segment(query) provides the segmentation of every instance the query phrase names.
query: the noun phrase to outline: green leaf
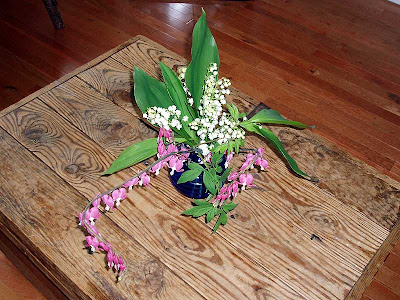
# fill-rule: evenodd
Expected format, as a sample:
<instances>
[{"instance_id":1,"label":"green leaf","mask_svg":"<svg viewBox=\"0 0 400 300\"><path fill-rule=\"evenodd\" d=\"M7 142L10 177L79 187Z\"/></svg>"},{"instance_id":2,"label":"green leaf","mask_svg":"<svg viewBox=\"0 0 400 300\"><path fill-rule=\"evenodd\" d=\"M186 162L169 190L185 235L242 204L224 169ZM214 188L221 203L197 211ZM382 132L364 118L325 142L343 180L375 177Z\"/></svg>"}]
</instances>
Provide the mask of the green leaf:
<instances>
[{"instance_id":1,"label":"green leaf","mask_svg":"<svg viewBox=\"0 0 400 300\"><path fill-rule=\"evenodd\" d=\"M217 173L221 173L222 171L222 167L221 166L217 166L216 169L216 170Z\"/></svg>"},{"instance_id":2,"label":"green leaf","mask_svg":"<svg viewBox=\"0 0 400 300\"><path fill-rule=\"evenodd\" d=\"M198 217L205 214L206 213L213 207L211 206L196 206L187 210L182 213L184 215L189 215L194 217Z\"/></svg>"},{"instance_id":3,"label":"green leaf","mask_svg":"<svg viewBox=\"0 0 400 300\"><path fill-rule=\"evenodd\" d=\"M157 153L157 138L149 138L151 139L144 140L136 143L126 148L120 155L112 164L102 175L109 175L140 162L153 156Z\"/></svg>"},{"instance_id":4,"label":"green leaf","mask_svg":"<svg viewBox=\"0 0 400 300\"><path fill-rule=\"evenodd\" d=\"M222 160L222 156L225 154L221 153L214 153L214 154L211 158L211 163L214 165L218 165Z\"/></svg>"},{"instance_id":5,"label":"green leaf","mask_svg":"<svg viewBox=\"0 0 400 300\"><path fill-rule=\"evenodd\" d=\"M219 145L213 148L212 152L215 153L224 153L228 148L228 143L224 143L226 144Z\"/></svg>"},{"instance_id":6,"label":"green leaf","mask_svg":"<svg viewBox=\"0 0 400 300\"><path fill-rule=\"evenodd\" d=\"M214 224L213 233L215 233L217 231L221 223L221 217L219 217L215 225Z\"/></svg>"},{"instance_id":7,"label":"green leaf","mask_svg":"<svg viewBox=\"0 0 400 300\"><path fill-rule=\"evenodd\" d=\"M187 100L185 91L184 91L182 83L173 71L166 65L160 61L160 66L167 89L170 96L172 100L176 106L181 112L181 119L184 115L188 116L188 124L194 119L196 115L193 109L189 104Z\"/></svg>"},{"instance_id":8,"label":"green leaf","mask_svg":"<svg viewBox=\"0 0 400 300\"><path fill-rule=\"evenodd\" d=\"M275 110L268 109L264 109L260 111L249 120L249 122L256 123L280 124L293 126L299 128L307 128L308 126L302 123L296 121L292 121L288 120L281 116L279 112Z\"/></svg>"},{"instance_id":9,"label":"green leaf","mask_svg":"<svg viewBox=\"0 0 400 300\"><path fill-rule=\"evenodd\" d=\"M227 215L223 210L220 215L221 220L221 224L223 225L227 224L228 220Z\"/></svg>"},{"instance_id":10,"label":"green leaf","mask_svg":"<svg viewBox=\"0 0 400 300\"><path fill-rule=\"evenodd\" d=\"M299 169L299 168L296 162L287 152L284 148L282 144L273 132L264 128L261 126L251 123L245 123L243 122L239 124L245 129L249 131L254 132L262 136L270 141L274 146L284 157L288 162L292 170L297 174L303 177L308 179L313 180L314 178L308 175Z\"/></svg>"},{"instance_id":11,"label":"green leaf","mask_svg":"<svg viewBox=\"0 0 400 300\"><path fill-rule=\"evenodd\" d=\"M203 169L197 169L193 170L188 170L181 174L181 175L177 183L179 184L194 180L195 179L203 172Z\"/></svg>"},{"instance_id":12,"label":"green leaf","mask_svg":"<svg viewBox=\"0 0 400 300\"><path fill-rule=\"evenodd\" d=\"M227 223L228 219L226 213L223 211L221 211L220 214L220 216L217 221L213 229L214 234L218 229L221 224L224 225Z\"/></svg>"},{"instance_id":13,"label":"green leaf","mask_svg":"<svg viewBox=\"0 0 400 300\"><path fill-rule=\"evenodd\" d=\"M232 169L233 168L227 168L221 176L220 179L221 183L224 183L227 179Z\"/></svg>"},{"instance_id":14,"label":"green leaf","mask_svg":"<svg viewBox=\"0 0 400 300\"><path fill-rule=\"evenodd\" d=\"M231 116L236 120L238 120L239 116L239 111L235 104L231 103L232 104L226 104L229 112L230 112Z\"/></svg>"},{"instance_id":15,"label":"green leaf","mask_svg":"<svg viewBox=\"0 0 400 300\"><path fill-rule=\"evenodd\" d=\"M207 201L203 200L199 200L195 199L194 202L196 205L201 206L212 206L212 203L210 203Z\"/></svg>"},{"instance_id":16,"label":"green leaf","mask_svg":"<svg viewBox=\"0 0 400 300\"><path fill-rule=\"evenodd\" d=\"M205 214L210 210L211 210L213 206L198 206L198 210L197 211L193 213L193 217L199 217Z\"/></svg>"},{"instance_id":17,"label":"green leaf","mask_svg":"<svg viewBox=\"0 0 400 300\"><path fill-rule=\"evenodd\" d=\"M212 207L212 209L208 211L206 218L206 223L209 223L215 216L216 208L214 207Z\"/></svg>"},{"instance_id":18,"label":"green leaf","mask_svg":"<svg viewBox=\"0 0 400 300\"><path fill-rule=\"evenodd\" d=\"M203 181L207 189L211 194L215 195L216 193L216 184L214 180L213 176L210 172L206 170L203 175Z\"/></svg>"},{"instance_id":19,"label":"green leaf","mask_svg":"<svg viewBox=\"0 0 400 300\"><path fill-rule=\"evenodd\" d=\"M222 205L222 207L226 213L227 212L232 211L233 209L237 207L238 204L236 204L232 202L225 204Z\"/></svg>"},{"instance_id":20,"label":"green leaf","mask_svg":"<svg viewBox=\"0 0 400 300\"><path fill-rule=\"evenodd\" d=\"M204 169L200 164L191 162L191 163L188 164L189 169L194 170L199 170L203 171Z\"/></svg>"},{"instance_id":21,"label":"green leaf","mask_svg":"<svg viewBox=\"0 0 400 300\"><path fill-rule=\"evenodd\" d=\"M135 100L138 106L144 114L148 108L154 106L166 108L174 104L168 94L165 84L159 81L148 75L142 70L135 66L134 69L134 92Z\"/></svg>"},{"instance_id":22,"label":"green leaf","mask_svg":"<svg viewBox=\"0 0 400 300\"><path fill-rule=\"evenodd\" d=\"M187 69L185 76L186 83L194 100L194 104L196 109L199 107L201 98L203 94L203 87L207 70L211 63L216 63L219 68L219 56L217 46L214 38L211 33L210 29L208 28L205 11L202 8L202 14L194 27L192 39L192 47L191 52L192 56L192 60Z\"/></svg>"}]
</instances>

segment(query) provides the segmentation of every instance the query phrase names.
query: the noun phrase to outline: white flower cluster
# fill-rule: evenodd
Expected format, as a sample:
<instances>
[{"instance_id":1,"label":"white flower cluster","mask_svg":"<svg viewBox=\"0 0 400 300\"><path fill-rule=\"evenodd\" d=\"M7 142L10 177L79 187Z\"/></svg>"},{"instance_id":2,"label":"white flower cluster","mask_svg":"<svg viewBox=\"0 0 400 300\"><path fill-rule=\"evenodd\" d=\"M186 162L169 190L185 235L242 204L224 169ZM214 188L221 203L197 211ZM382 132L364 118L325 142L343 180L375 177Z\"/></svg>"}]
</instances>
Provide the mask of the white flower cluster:
<instances>
[{"instance_id":1,"label":"white flower cluster","mask_svg":"<svg viewBox=\"0 0 400 300\"><path fill-rule=\"evenodd\" d=\"M185 75L187 68L185 67L181 67L178 71L179 76L178 76L181 81L183 85L183 88L186 94L186 98L188 99L188 103L193 107L194 103L194 101L190 92L186 85L185 79Z\"/></svg>"},{"instance_id":2,"label":"white flower cluster","mask_svg":"<svg viewBox=\"0 0 400 300\"><path fill-rule=\"evenodd\" d=\"M172 127L174 127L179 130L183 127L179 120L181 113L181 111L177 109L175 105L172 105L167 108L157 107L151 107L147 109L146 113L143 114L143 117L147 119L151 124L161 127L168 130ZM188 119L186 115L183 118L184 121Z\"/></svg>"},{"instance_id":3,"label":"white flower cluster","mask_svg":"<svg viewBox=\"0 0 400 300\"><path fill-rule=\"evenodd\" d=\"M232 139L244 138L244 130L240 129L237 122L228 114L223 112L223 105L227 103L225 97L230 94L230 90L228 88L231 84L230 80L225 78L218 79L218 68L216 63L212 63L209 68L205 79L204 92L198 109L200 117L196 119L189 124L190 128L196 131L201 143L208 141L216 140L219 145L227 142ZM204 156L208 154L215 145L212 143L200 145L200 148L203 152Z\"/></svg>"},{"instance_id":4,"label":"white flower cluster","mask_svg":"<svg viewBox=\"0 0 400 300\"><path fill-rule=\"evenodd\" d=\"M219 139L216 141L220 144L223 144L227 142L232 139L244 139L245 135L245 131L239 127L238 128L239 121L235 121L230 115L224 112L221 117L218 124L219 126L217 129L207 135L210 140Z\"/></svg>"}]
</instances>

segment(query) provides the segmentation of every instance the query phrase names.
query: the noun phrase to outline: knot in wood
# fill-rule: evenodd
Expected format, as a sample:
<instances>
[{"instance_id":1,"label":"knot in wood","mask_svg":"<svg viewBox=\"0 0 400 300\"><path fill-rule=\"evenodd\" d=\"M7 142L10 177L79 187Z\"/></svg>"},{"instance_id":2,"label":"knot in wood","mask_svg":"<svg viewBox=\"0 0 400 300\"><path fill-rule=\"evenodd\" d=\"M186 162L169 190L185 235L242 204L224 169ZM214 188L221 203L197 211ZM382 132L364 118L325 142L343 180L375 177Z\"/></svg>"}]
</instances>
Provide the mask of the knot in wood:
<instances>
[{"instance_id":1,"label":"knot in wood","mask_svg":"<svg viewBox=\"0 0 400 300\"><path fill-rule=\"evenodd\" d=\"M71 164L67 166L66 165L65 171L70 174L77 174L75 173L79 172L80 168L77 164Z\"/></svg>"}]
</instances>

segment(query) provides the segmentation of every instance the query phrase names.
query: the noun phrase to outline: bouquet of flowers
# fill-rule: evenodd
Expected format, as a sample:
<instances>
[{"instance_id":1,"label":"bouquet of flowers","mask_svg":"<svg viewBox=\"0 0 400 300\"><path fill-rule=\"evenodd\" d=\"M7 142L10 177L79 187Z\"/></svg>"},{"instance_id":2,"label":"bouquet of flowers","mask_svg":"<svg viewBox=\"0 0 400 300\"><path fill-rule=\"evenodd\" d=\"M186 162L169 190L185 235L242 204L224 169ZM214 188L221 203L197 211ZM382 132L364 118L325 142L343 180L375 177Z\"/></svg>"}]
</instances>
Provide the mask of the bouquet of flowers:
<instances>
[{"instance_id":1,"label":"bouquet of flowers","mask_svg":"<svg viewBox=\"0 0 400 300\"><path fill-rule=\"evenodd\" d=\"M222 225L228 224L227 214L237 206L234 201L240 191L252 186L253 176L247 171L255 166L263 170L269 169L268 162L263 156L264 149L244 149L246 131L253 132L270 141L286 160L293 172L307 179L312 178L300 170L295 161L289 155L273 132L263 127L263 124L280 124L303 128L309 127L299 122L287 120L274 110L264 109L248 119L245 113L241 113L233 103L227 103L226 96L230 94L230 79L218 77L219 65L219 56L216 43L207 25L204 9L200 18L194 28L191 54L193 59L187 67L179 69L177 74L160 61L160 66L164 82L156 80L137 67L134 70L134 94L136 102L143 114L143 118L159 130L158 138L153 138L136 143L124 150L103 175L111 174L150 158L156 155L156 161L139 173L113 189L97 196L79 214L79 223L89 234L86 239L89 252L101 251L106 253L108 266L118 272L118 281L126 271L126 263L121 255L101 236L94 223L101 215L100 208L104 212L115 210L135 186L148 186L151 176L159 174L161 169L167 166L172 183L178 191L192 198L194 206L182 214L194 217L205 216L205 221L210 222L216 218L217 220L213 228L214 233ZM235 171L228 167L235 153L243 152L247 154L241 167Z\"/></svg>"}]
</instances>

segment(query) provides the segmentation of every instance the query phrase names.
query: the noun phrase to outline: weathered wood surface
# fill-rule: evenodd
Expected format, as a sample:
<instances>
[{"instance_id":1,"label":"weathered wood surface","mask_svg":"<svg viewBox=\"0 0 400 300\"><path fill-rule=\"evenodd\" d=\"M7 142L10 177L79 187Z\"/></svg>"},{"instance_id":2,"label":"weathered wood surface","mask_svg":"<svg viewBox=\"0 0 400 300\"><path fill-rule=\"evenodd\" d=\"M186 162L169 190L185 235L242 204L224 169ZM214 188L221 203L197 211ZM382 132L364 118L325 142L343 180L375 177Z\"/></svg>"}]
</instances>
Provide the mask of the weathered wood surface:
<instances>
[{"instance_id":1,"label":"weathered wood surface","mask_svg":"<svg viewBox=\"0 0 400 300\"><path fill-rule=\"evenodd\" d=\"M280 158L271 150L266 151L273 170L254 174L258 188L239 194L239 205L226 226L210 236L210 226L201 221L180 216L182 210L190 207L190 201L172 190L166 174L153 179L152 187L132 192L119 211L99 220L100 232L113 235L112 241L128 256L129 272L120 287L112 282L113 274L105 269L102 255L89 256L82 248L84 235L76 226L76 213L83 208L87 200L119 183L133 174L135 168L104 178L99 176L120 152L131 143L156 135L153 131L137 118L138 114L131 103L132 69L136 64L153 76L160 78L158 61L162 61L175 69L185 63L184 59L143 37L141 37L108 58L49 90L45 90L27 103L6 114L0 119L2 152L1 203L1 223L15 243L29 250L31 260L45 269L45 273L69 296L84 298L99 298L109 296L120 298L165 298L272 299L344 299L349 292L396 222L399 209L399 184L376 171L308 131L297 131L286 128L273 128L290 152L307 172L322 179L317 185L298 178L289 172ZM233 99L246 113L254 109L257 102L234 89ZM258 147L265 144L257 137L249 137L250 144Z\"/></svg>"}]
</instances>

